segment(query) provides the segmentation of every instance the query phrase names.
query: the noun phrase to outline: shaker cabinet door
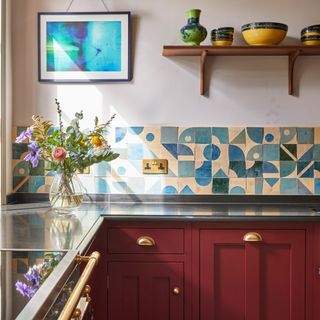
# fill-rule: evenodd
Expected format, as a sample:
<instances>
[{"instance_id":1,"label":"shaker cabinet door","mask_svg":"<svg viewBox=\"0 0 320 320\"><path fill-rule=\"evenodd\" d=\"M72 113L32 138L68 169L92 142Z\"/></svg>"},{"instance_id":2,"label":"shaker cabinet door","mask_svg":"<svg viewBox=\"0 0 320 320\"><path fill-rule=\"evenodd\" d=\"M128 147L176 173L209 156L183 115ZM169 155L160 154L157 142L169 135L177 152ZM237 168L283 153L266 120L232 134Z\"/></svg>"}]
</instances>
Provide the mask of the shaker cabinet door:
<instances>
[{"instance_id":1,"label":"shaker cabinet door","mask_svg":"<svg viewBox=\"0 0 320 320\"><path fill-rule=\"evenodd\" d=\"M277 319L286 320L305 320L305 230L201 230L200 231L200 320L273 320ZM261 241L243 241L244 235L252 231L256 231L262 237Z\"/></svg>"},{"instance_id":2,"label":"shaker cabinet door","mask_svg":"<svg viewBox=\"0 0 320 320\"><path fill-rule=\"evenodd\" d=\"M108 308L109 320L183 320L184 305L183 307L184 295L183 276L184 272L183 263L177 263L167 262L163 263L153 262L110 262L108 265L109 287L108 292Z\"/></svg>"}]
</instances>

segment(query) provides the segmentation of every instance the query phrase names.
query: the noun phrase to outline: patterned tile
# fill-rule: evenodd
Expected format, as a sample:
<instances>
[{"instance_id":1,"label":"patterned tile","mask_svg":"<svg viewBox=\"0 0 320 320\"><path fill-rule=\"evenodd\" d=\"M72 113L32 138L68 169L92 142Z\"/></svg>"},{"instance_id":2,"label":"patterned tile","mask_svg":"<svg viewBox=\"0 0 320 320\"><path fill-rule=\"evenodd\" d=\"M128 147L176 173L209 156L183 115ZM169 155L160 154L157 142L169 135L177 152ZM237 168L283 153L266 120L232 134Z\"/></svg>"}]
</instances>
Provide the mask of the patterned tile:
<instances>
[{"instance_id":1,"label":"patterned tile","mask_svg":"<svg viewBox=\"0 0 320 320\"><path fill-rule=\"evenodd\" d=\"M242 127L232 127L230 128L229 129L229 143L232 144L239 144L243 145L246 144L246 129Z\"/></svg>"},{"instance_id":2,"label":"patterned tile","mask_svg":"<svg viewBox=\"0 0 320 320\"><path fill-rule=\"evenodd\" d=\"M280 161L263 161L262 165L263 177L266 178L280 178Z\"/></svg>"},{"instance_id":3,"label":"patterned tile","mask_svg":"<svg viewBox=\"0 0 320 320\"><path fill-rule=\"evenodd\" d=\"M244 161L230 161L229 163L229 167L228 176L231 178L244 178L247 176L246 167L246 162Z\"/></svg>"},{"instance_id":4,"label":"patterned tile","mask_svg":"<svg viewBox=\"0 0 320 320\"><path fill-rule=\"evenodd\" d=\"M314 164L314 178L320 178L320 161L315 161Z\"/></svg>"},{"instance_id":5,"label":"patterned tile","mask_svg":"<svg viewBox=\"0 0 320 320\"><path fill-rule=\"evenodd\" d=\"M263 160L266 161L276 161L280 160L280 145L278 144L265 144L262 146Z\"/></svg>"},{"instance_id":6,"label":"patterned tile","mask_svg":"<svg viewBox=\"0 0 320 320\"><path fill-rule=\"evenodd\" d=\"M258 144L262 144L264 136L264 128L260 127L250 127L246 128L246 144L253 144L251 143Z\"/></svg>"},{"instance_id":7,"label":"patterned tile","mask_svg":"<svg viewBox=\"0 0 320 320\"><path fill-rule=\"evenodd\" d=\"M314 162L312 161L298 161L297 164L297 176L300 178L313 178L314 176Z\"/></svg>"},{"instance_id":8,"label":"patterned tile","mask_svg":"<svg viewBox=\"0 0 320 320\"><path fill-rule=\"evenodd\" d=\"M195 128L190 127L188 128L179 127L178 134L179 134L178 139L178 143L188 144L189 143L195 143Z\"/></svg>"},{"instance_id":9,"label":"patterned tile","mask_svg":"<svg viewBox=\"0 0 320 320\"><path fill-rule=\"evenodd\" d=\"M227 127L213 127L212 130L212 143L215 144L228 144L229 142L229 131Z\"/></svg>"},{"instance_id":10,"label":"patterned tile","mask_svg":"<svg viewBox=\"0 0 320 320\"><path fill-rule=\"evenodd\" d=\"M297 194L298 190L297 179L295 178L281 178L280 181L280 193L283 195L293 195Z\"/></svg>"},{"instance_id":11,"label":"patterned tile","mask_svg":"<svg viewBox=\"0 0 320 320\"><path fill-rule=\"evenodd\" d=\"M194 180L193 178L178 178L178 190L179 194L194 194L196 193L194 189L195 185Z\"/></svg>"},{"instance_id":12,"label":"patterned tile","mask_svg":"<svg viewBox=\"0 0 320 320\"><path fill-rule=\"evenodd\" d=\"M129 145L128 143L128 159L131 160L142 160L144 157L144 151L143 144L134 143L130 143Z\"/></svg>"},{"instance_id":13,"label":"patterned tile","mask_svg":"<svg viewBox=\"0 0 320 320\"><path fill-rule=\"evenodd\" d=\"M283 161L296 161L297 159L297 145L295 144L282 144L284 145L280 145L280 160Z\"/></svg>"},{"instance_id":14,"label":"patterned tile","mask_svg":"<svg viewBox=\"0 0 320 320\"><path fill-rule=\"evenodd\" d=\"M163 178L165 179L161 179L161 193L164 194L178 194L178 178Z\"/></svg>"},{"instance_id":15,"label":"patterned tile","mask_svg":"<svg viewBox=\"0 0 320 320\"><path fill-rule=\"evenodd\" d=\"M177 147L178 156L178 160L195 160L195 145L193 144L178 144Z\"/></svg>"},{"instance_id":16,"label":"patterned tile","mask_svg":"<svg viewBox=\"0 0 320 320\"><path fill-rule=\"evenodd\" d=\"M313 150L313 160L318 161L320 161L320 144L315 144Z\"/></svg>"},{"instance_id":17,"label":"patterned tile","mask_svg":"<svg viewBox=\"0 0 320 320\"><path fill-rule=\"evenodd\" d=\"M313 153L314 145L310 144L298 144L297 147L297 159L300 161L312 161L313 159Z\"/></svg>"},{"instance_id":18,"label":"patterned tile","mask_svg":"<svg viewBox=\"0 0 320 320\"><path fill-rule=\"evenodd\" d=\"M297 128L297 143L300 144L313 144L314 142L314 129L312 128Z\"/></svg>"},{"instance_id":19,"label":"patterned tile","mask_svg":"<svg viewBox=\"0 0 320 320\"><path fill-rule=\"evenodd\" d=\"M286 128L280 128L280 143L283 144L296 144L297 142L297 132L296 128L288 127Z\"/></svg>"},{"instance_id":20,"label":"patterned tile","mask_svg":"<svg viewBox=\"0 0 320 320\"><path fill-rule=\"evenodd\" d=\"M312 179L307 179L299 178L297 181L298 194L301 195L310 195L314 194L315 188L314 180Z\"/></svg>"},{"instance_id":21,"label":"patterned tile","mask_svg":"<svg viewBox=\"0 0 320 320\"><path fill-rule=\"evenodd\" d=\"M245 161L245 145L231 145L230 143L229 148L229 161Z\"/></svg>"},{"instance_id":22,"label":"patterned tile","mask_svg":"<svg viewBox=\"0 0 320 320\"><path fill-rule=\"evenodd\" d=\"M167 144L170 143L176 144L178 141L178 127L161 127L161 135L160 142L163 143Z\"/></svg>"},{"instance_id":23,"label":"patterned tile","mask_svg":"<svg viewBox=\"0 0 320 320\"><path fill-rule=\"evenodd\" d=\"M196 128L195 129L195 143L198 144L210 144L212 143L212 139L211 128L207 127L198 127Z\"/></svg>"},{"instance_id":24,"label":"patterned tile","mask_svg":"<svg viewBox=\"0 0 320 320\"><path fill-rule=\"evenodd\" d=\"M212 160L212 144L195 144L195 160Z\"/></svg>"},{"instance_id":25,"label":"patterned tile","mask_svg":"<svg viewBox=\"0 0 320 320\"><path fill-rule=\"evenodd\" d=\"M229 174L229 162L223 161L212 161L212 177L215 178L228 178Z\"/></svg>"},{"instance_id":26,"label":"patterned tile","mask_svg":"<svg viewBox=\"0 0 320 320\"><path fill-rule=\"evenodd\" d=\"M263 193L263 178L247 178L247 185L246 194L253 195L259 195Z\"/></svg>"},{"instance_id":27,"label":"patterned tile","mask_svg":"<svg viewBox=\"0 0 320 320\"><path fill-rule=\"evenodd\" d=\"M263 159L262 145L261 144L257 145L258 144L251 145L253 144L247 144L246 147L245 151L246 155L246 160L253 161L262 161Z\"/></svg>"},{"instance_id":28,"label":"patterned tile","mask_svg":"<svg viewBox=\"0 0 320 320\"><path fill-rule=\"evenodd\" d=\"M198 178L211 178L212 176L212 162L210 161L196 161L195 164L195 177Z\"/></svg>"},{"instance_id":29,"label":"patterned tile","mask_svg":"<svg viewBox=\"0 0 320 320\"><path fill-rule=\"evenodd\" d=\"M127 181L127 192L131 194L135 193L140 194L144 194L145 192L145 179L141 177L129 177Z\"/></svg>"},{"instance_id":30,"label":"patterned tile","mask_svg":"<svg viewBox=\"0 0 320 320\"><path fill-rule=\"evenodd\" d=\"M263 181L263 194L276 195L280 194L280 179L278 178L264 178Z\"/></svg>"},{"instance_id":31,"label":"patterned tile","mask_svg":"<svg viewBox=\"0 0 320 320\"><path fill-rule=\"evenodd\" d=\"M263 176L263 168L262 166L263 162L261 161L248 161L246 162L247 174L247 178L262 178Z\"/></svg>"},{"instance_id":32,"label":"patterned tile","mask_svg":"<svg viewBox=\"0 0 320 320\"><path fill-rule=\"evenodd\" d=\"M213 178L212 181L212 193L215 194L228 194L229 190L229 178Z\"/></svg>"},{"instance_id":33,"label":"patterned tile","mask_svg":"<svg viewBox=\"0 0 320 320\"><path fill-rule=\"evenodd\" d=\"M320 127L316 127L315 129L314 127L314 144L320 144Z\"/></svg>"},{"instance_id":34,"label":"patterned tile","mask_svg":"<svg viewBox=\"0 0 320 320\"><path fill-rule=\"evenodd\" d=\"M233 194L238 195L247 193L246 192L246 186L247 182L245 178L230 178L229 181L229 194Z\"/></svg>"},{"instance_id":35,"label":"patterned tile","mask_svg":"<svg viewBox=\"0 0 320 320\"><path fill-rule=\"evenodd\" d=\"M193 161L179 161L178 166L179 177L194 177L195 175L195 162Z\"/></svg>"},{"instance_id":36,"label":"patterned tile","mask_svg":"<svg viewBox=\"0 0 320 320\"><path fill-rule=\"evenodd\" d=\"M296 178L297 176L297 163L294 161L280 161L280 177L283 178Z\"/></svg>"},{"instance_id":37,"label":"patterned tile","mask_svg":"<svg viewBox=\"0 0 320 320\"><path fill-rule=\"evenodd\" d=\"M280 130L279 128L267 127L265 128L264 129L264 133L263 144L280 144Z\"/></svg>"}]
</instances>

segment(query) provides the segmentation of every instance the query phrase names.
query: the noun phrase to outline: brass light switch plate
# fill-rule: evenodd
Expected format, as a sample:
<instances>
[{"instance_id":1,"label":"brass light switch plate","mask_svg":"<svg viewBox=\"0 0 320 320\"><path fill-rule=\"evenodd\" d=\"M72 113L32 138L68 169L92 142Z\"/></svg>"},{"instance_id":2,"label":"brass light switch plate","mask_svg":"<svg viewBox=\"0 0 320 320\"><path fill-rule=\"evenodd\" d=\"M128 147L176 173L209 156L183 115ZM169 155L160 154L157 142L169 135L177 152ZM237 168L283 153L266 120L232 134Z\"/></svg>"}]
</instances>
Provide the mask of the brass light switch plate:
<instances>
[{"instance_id":1,"label":"brass light switch plate","mask_svg":"<svg viewBox=\"0 0 320 320\"><path fill-rule=\"evenodd\" d=\"M168 174L168 160L166 159L144 159L142 164L143 166L143 173L146 174Z\"/></svg>"}]
</instances>

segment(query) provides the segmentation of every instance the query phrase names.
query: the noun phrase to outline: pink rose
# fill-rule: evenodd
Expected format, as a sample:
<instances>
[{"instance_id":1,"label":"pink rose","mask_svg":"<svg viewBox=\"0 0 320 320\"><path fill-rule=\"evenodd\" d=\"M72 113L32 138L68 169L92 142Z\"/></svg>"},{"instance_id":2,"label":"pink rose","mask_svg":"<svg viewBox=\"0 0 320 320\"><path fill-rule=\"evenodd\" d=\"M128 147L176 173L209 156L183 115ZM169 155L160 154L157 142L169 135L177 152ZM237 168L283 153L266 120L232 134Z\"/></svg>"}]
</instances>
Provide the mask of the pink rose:
<instances>
[{"instance_id":1,"label":"pink rose","mask_svg":"<svg viewBox=\"0 0 320 320\"><path fill-rule=\"evenodd\" d=\"M52 151L52 155L51 153L53 159L58 162L61 162L65 160L67 153L65 149L61 147L56 147L56 149Z\"/></svg>"}]
</instances>

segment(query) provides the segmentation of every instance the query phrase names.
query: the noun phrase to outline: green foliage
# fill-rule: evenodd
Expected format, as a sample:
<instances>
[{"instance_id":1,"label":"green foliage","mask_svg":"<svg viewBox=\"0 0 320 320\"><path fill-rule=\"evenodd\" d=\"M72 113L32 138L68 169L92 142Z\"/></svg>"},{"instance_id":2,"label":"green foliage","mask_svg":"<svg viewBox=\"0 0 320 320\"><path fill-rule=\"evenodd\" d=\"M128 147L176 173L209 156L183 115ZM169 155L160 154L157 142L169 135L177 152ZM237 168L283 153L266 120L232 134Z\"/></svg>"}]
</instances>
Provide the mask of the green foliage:
<instances>
[{"instance_id":1,"label":"green foliage","mask_svg":"<svg viewBox=\"0 0 320 320\"><path fill-rule=\"evenodd\" d=\"M97 116L94 120L94 126L92 130L81 130L80 123L84 116L82 111L75 113L75 118L71 120L70 125L64 126L61 117L62 112L60 107L60 103L56 100L57 111L59 118L59 128L54 128L52 123L44 119L43 116L32 116L33 124L31 127L33 130L31 141L37 141L41 156L49 165L49 170L59 170L63 171L67 174L78 172L82 173L86 168L94 164L104 161L111 161L117 158L119 154L113 152L105 134L108 127L115 116L114 114L106 123L100 123ZM63 148L67 153L66 157L62 162L55 159L52 153L56 150L57 146Z\"/></svg>"}]
</instances>

